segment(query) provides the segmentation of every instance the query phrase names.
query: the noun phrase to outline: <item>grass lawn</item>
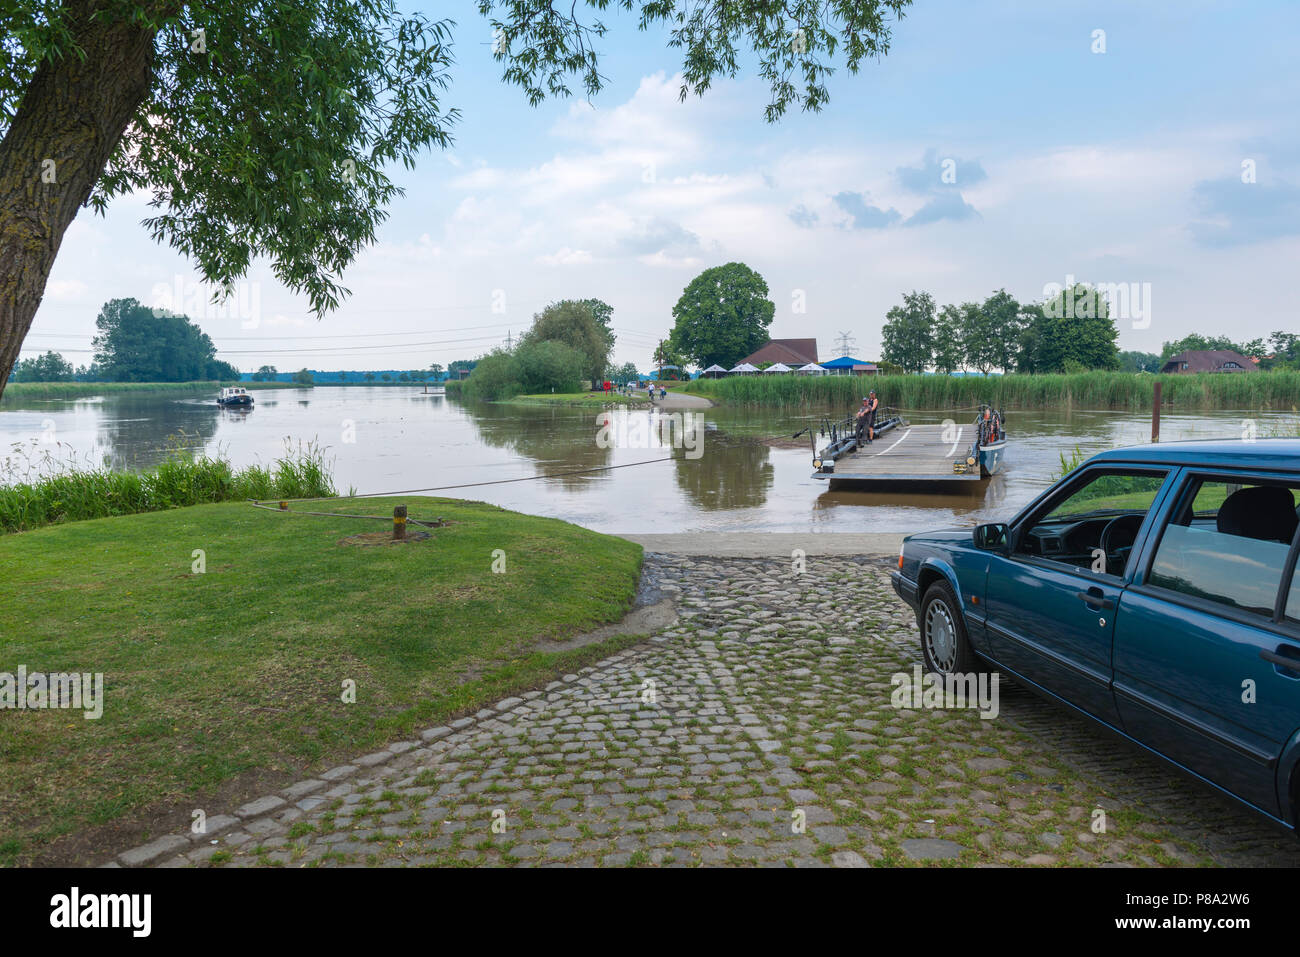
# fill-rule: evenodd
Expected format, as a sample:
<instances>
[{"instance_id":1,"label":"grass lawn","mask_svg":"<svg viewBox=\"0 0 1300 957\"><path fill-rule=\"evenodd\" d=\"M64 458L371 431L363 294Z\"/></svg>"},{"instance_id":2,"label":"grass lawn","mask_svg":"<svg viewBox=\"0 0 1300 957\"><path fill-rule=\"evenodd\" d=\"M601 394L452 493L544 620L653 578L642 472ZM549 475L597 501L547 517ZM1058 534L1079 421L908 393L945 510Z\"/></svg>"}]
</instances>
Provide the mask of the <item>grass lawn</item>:
<instances>
[{"instance_id":1,"label":"grass lawn","mask_svg":"<svg viewBox=\"0 0 1300 957\"><path fill-rule=\"evenodd\" d=\"M271 790L611 652L611 642L556 654L531 650L542 639L566 636L621 617L634 599L641 560L640 546L561 522L455 500L407 497L411 519L445 518L451 523L423 541L399 545L343 546L341 538L390 528L378 521L277 513L231 502L74 523L0 537L1 672L103 672L103 718L89 721L73 710L0 710L0 863L71 862L133 845L111 846L113 837L135 843L185 829L191 807L217 815ZM396 499L305 504L321 511L390 515ZM193 550L205 551L206 572L192 573ZM342 702L344 681L356 682L356 703ZM491 571L496 549L504 552L505 574Z\"/></svg>"},{"instance_id":2,"label":"grass lawn","mask_svg":"<svg viewBox=\"0 0 1300 957\"><path fill-rule=\"evenodd\" d=\"M552 404L586 406L606 406L612 404L639 405L647 403L645 395L635 396L620 395L614 392L598 394L587 392L581 393L519 395L506 400L502 400L502 404Z\"/></svg>"}]
</instances>

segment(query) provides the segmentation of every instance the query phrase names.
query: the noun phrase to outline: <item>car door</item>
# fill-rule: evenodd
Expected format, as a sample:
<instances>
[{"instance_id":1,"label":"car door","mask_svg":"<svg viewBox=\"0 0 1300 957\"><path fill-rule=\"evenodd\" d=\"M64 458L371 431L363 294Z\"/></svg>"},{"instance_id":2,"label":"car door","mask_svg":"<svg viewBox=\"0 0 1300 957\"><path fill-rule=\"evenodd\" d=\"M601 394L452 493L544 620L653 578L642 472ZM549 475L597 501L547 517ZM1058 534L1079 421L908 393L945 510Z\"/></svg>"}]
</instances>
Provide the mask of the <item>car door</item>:
<instances>
[{"instance_id":1,"label":"car door","mask_svg":"<svg viewBox=\"0 0 1300 957\"><path fill-rule=\"evenodd\" d=\"M1151 536L1142 573L1121 598L1114 642L1114 691L1126 733L1270 814L1279 815L1276 768L1282 749L1300 725L1300 591L1294 582L1300 482L1266 474L1188 472L1160 534Z\"/></svg>"},{"instance_id":2,"label":"car door","mask_svg":"<svg viewBox=\"0 0 1300 957\"><path fill-rule=\"evenodd\" d=\"M1111 724L1119 725L1111 686L1111 659L1114 613L1125 584L1124 576L1133 543L1141 541L1147 518L1161 496L1170 470L1103 465L1082 470L1018 522L1011 531L1009 552L991 557L986 588L986 627L994 655L1002 665L1075 706ZM1101 540L1107 527L1119 526L1124 534L1107 542L1110 554L1102 553Z\"/></svg>"}]
</instances>

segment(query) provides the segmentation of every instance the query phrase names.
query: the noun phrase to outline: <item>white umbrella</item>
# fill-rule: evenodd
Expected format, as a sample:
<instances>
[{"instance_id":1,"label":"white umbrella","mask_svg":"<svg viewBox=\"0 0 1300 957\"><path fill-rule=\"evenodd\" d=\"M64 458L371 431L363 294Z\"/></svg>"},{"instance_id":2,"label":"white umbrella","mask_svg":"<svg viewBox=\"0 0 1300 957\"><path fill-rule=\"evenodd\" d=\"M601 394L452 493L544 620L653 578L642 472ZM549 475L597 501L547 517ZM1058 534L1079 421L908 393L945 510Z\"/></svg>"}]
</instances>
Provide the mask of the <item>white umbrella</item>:
<instances>
[{"instance_id":1,"label":"white umbrella","mask_svg":"<svg viewBox=\"0 0 1300 957\"><path fill-rule=\"evenodd\" d=\"M731 369L729 372L734 373L750 373L759 371L756 367L748 363L743 363Z\"/></svg>"},{"instance_id":2,"label":"white umbrella","mask_svg":"<svg viewBox=\"0 0 1300 957\"><path fill-rule=\"evenodd\" d=\"M828 370L824 368L816 363L809 363L795 371L800 373L813 374L827 374Z\"/></svg>"},{"instance_id":3,"label":"white umbrella","mask_svg":"<svg viewBox=\"0 0 1300 957\"><path fill-rule=\"evenodd\" d=\"M781 362L777 362L762 371L769 373L788 373L792 371L790 367Z\"/></svg>"},{"instance_id":4,"label":"white umbrella","mask_svg":"<svg viewBox=\"0 0 1300 957\"><path fill-rule=\"evenodd\" d=\"M701 371L703 373L726 372L727 370L716 363Z\"/></svg>"}]
</instances>

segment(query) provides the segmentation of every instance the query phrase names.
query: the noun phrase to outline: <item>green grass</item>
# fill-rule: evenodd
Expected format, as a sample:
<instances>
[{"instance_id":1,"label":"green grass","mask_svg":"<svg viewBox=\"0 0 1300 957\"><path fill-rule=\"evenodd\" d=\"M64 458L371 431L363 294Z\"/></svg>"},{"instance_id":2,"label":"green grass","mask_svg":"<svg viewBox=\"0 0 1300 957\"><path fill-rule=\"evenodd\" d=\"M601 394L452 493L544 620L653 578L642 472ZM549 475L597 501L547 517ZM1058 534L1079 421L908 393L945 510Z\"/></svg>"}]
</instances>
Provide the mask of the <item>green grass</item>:
<instances>
[{"instance_id":1,"label":"green grass","mask_svg":"<svg viewBox=\"0 0 1300 957\"><path fill-rule=\"evenodd\" d=\"M504 400L499 400L499 404L544 405L554 404L569 406L606 406L612 404L636 405L648 402L644 396L629 396L610 391L610 393L594 393L590 392L520 395Z\"/></svg>"},{"instance_id":2,"label":"green grass","mask_svg":"<svg viewBox=\"0 0 1300 957\"><path fill-rule=\"evenodd\" d=\"M406 497L412 518L443 517L452 523L421 542L363 547L338 544L343 537L384 528L381 522L274 512L228 503L81 522L0 538L0 605L7 610L0 645L0 670L103 672L106 705L99 721L65 710L5 711L0 727L0 863L37 862L53 837L154 809L206 807L210 815L230 810L197 802L239 775L279 772L296 779L598 658L637 639L628 636L557 655L532 650L538 640L563 637L621 617L635 596L641 547L555 520L531 517L479 503ZM390 516L395 500L347 500L337 511ZM193 550L205 551L206 573L192 573ZM356 682L356 704L341 702L344 681ZM505 574L490 571L496 549L505 552Z\"/></svg>"},{"instance_id":3,"label":"green grass","mask_svg":"<svg viewBox=\"0 0 1300 957\"><path fill-rule=\"evenodd\" d=\"M250 466L236 471L228 461L176 451L158 466L143 472L122 472L105 468L62 471L49 455L25 458L23 472L15 463L23 452L21 445L7 462L11 484L0 485L0 531L9 533L29 530L51 524L162 510L219 501L330 496L337 494L320 449L310 444L301 444L269 467Z\"/></svg>"},{"instance_id":4,"label":"green grass","mask_svg":"<svg viewBox=\"0 0 1300 957\"><path fill-rule=\"evenodd\" d=\"M856 376L751 375L693 381L684 389L731 404L827 407L857 405L868 389L876 389L883 405L911 410L971 407L985 401L1002 408L1151 409L1154 382L1161 381L1165 405L1177 410L1237 409L1285 411L1300 404L1300 372L1225 374L1146 375L1112 372L1098 372L1063 375L1010 375L989 377L925 375L860 377Z\"/></svg>"},{"instance_id":5,"label":"green grass","mask_svg":"<svg viewBox=\"0 0 1300 957\"><path fill-rule=\"evenodd\" d=\"M215 393L224 386L239 386L249 390L281 388L310 388L310 386L295 383L242 381L238 382L198 381L170 383L99 382L12 382L6 385L0 403L12 404L33 399L67 399L123 393L143 393L166 392L188 394L212 394L215 402Z\"/></svg>"}]
</instances>

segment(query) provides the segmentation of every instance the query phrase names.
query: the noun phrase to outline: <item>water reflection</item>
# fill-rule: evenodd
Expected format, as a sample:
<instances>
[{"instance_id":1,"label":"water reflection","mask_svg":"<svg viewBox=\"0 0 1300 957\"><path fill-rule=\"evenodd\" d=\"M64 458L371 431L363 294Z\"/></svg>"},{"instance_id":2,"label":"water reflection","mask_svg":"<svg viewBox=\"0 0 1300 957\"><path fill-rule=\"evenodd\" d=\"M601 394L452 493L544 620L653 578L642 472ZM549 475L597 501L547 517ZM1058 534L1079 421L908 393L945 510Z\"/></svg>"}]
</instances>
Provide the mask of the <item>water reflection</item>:
<instances>
[{"instance_id":1,"label":"water reflection","mask_svg":"<svg viewBox=\"0 0 1300 957\"><path fill-rule=\"evenodd\" d=\"M918 492L905 486L891 488L882 486L869 491L857 491L845 489L828 490L817 497L813 507L817 510L831 510L843 507L890 509L944 509L950 511L958 524L980 524L990 511L1000 509L1006 500L1006 481L1000 474L986 480L956 483L944 487L942 491Z\"/></svg>"},{"instance_id":2,"label":"water reflection","mask_svg":"<svg viewBox=\"0 0 1300 957\"><path fill-rule=\"evenodd\" d=\"M764 506L774 479L774 468L770 460L771 448L753 440L730 436L719 430L711 430L706 436L703 456L694 460L681 456L674 461L676 484L697 508L707 510L757 508Z\"/></svg>"},{"instance_id":3,"label":"water reflection","mask_svg":"<svg viewBox=\"0 0 1300 957\"><path fill-rule=\"evenodd\" d=\"M216 434L220 422L232 416L215 403L189 399L159 403L157 397L133 395L115 395L104 400L97 418L96 443L101 459L116 469L141 469L154 463L174 447L200 452L206 449Z\"/></svg>"},{"instance_id":4,"label":"water reflection","mask_svg":"<svg viewBox=\"0 0 1300 957\"><path fill-rule=\"evenodd\" d=\"M613 464L613 448L599 446L597 439L600 429L595 411L529 406L509 406L498 404L474 403L463 406L486 446L509 450L534 462L538 472L549 477L541 481L571 490L580 490L600 481L604 473L590 472L583 474L553 474L600 468Z\"/></svg>"}]
</instances>

